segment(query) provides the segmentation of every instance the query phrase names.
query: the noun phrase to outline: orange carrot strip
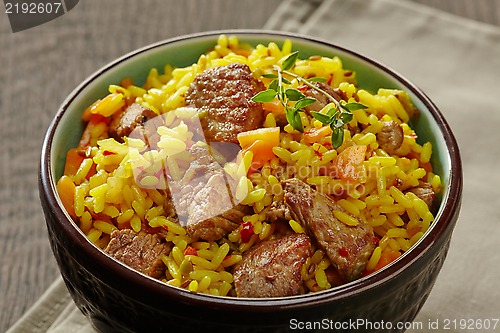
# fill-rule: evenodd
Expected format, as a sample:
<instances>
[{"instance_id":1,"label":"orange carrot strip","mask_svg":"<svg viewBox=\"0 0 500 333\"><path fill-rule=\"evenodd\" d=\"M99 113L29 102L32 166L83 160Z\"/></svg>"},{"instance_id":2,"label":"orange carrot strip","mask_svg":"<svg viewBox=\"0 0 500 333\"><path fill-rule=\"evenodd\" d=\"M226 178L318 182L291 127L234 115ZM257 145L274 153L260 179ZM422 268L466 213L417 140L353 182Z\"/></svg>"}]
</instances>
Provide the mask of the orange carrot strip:
<instances>
[{"instance_id":1,"label":"orange carrot strip","mask_svg":"<svg viewBox=\"0 0 500 333\"><path fill-rule=\"evenodd\" d=\"M72 217L76 217L74 206L74 198L76 187L70 177L64 174L59 180L56 185L56 187L63 205L64 207Z\"/></svg>"},{"instance_id":2,"label":"orange carrot strip","mask_svg":"<svg viewBox=\"0 0 500 333\"><path fill-rule=\"evenodd\" d=\"M80 153L81 150L77 148L73 148L68 151L66 158L66 161L64 171L64 175L66 175L70 176L75 175L84 158Z\"/></svg>"}]
</instances>

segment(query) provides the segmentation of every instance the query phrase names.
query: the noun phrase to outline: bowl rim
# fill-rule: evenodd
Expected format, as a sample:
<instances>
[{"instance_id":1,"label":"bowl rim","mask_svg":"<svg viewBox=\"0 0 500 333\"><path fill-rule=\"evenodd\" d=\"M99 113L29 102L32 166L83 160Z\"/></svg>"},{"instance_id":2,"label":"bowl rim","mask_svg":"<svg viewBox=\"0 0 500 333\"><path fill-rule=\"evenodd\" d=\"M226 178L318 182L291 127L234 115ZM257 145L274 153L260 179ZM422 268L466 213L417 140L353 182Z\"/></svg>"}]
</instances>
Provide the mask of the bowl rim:
<instances>
[{"instance_id":1,"label":"bowl rim","mask_svg":"<svg viewBox=\"0 0 500 333\"><path fill-rule=\"evenodd\" d=\"M324 39L302 34L271 30L251 29L228 29L193 33L166 39L134 50L106 64L89 76L68 95L58 109L45 134L41 153L39 179L39 191L61 229L86 255L91 256L97 264L137 285L152 291L160 297L165 297L202 306L217 306L235 311L251 306L253 311L273 311L304 307L312 304L317 305L333 301L339 301L388 282L396 277L425 254L448 229L454 227L454 218L460 207L463 177L461 160L457 142L448 123L438 108L423 91L399 73L380 62L361 53L349 49ZM78 228L69 215L59 203L53 173L51 167L51 149L57 127L65 112L77 96L98 77L122 62L153 49L177 42L207 37L217 37L222 34L226 35L274 37L280 39L290 38L324 46L345 53L382 71L392 77L415 95L425 106L441 131L449 154L451 168L449 172L448 196L443 198L441 215L434 221L432 229L426 232L417 245L385 268L379 271L344 285L320 292L279 298L242 298L214 296L190 292L184 289L173 287L136 271L109 256L89 241Z\"/></svg>"}]
</instances>

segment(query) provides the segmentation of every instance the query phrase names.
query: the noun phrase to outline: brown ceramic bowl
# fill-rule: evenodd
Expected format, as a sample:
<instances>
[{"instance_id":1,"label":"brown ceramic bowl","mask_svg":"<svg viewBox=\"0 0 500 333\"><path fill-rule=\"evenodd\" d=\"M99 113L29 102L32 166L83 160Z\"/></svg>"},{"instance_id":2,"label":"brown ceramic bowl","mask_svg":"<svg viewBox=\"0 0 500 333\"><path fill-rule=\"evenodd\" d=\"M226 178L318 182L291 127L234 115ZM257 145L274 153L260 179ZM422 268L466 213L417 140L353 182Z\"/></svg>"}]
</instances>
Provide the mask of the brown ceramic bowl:
<instances>
[{"instance_id":1,"label":"brown ceramic bowl","mask_svg":"<svg viewBox=\"0 0 500 333\"><path fill-rule=\"evenodd\" d=\"M202 330L206 331L271 332L297 330L314 324L323 329L349 331L356 327L360 331L405 331L396 323L412 321L429 295L447 254L451 236L458 217L461 202L462 172L458 146L448 124L439 110L421 90L397 73L376 61L325 41L292 34L257 31L217 31L174 38L137 50L103 67L77 87L62 104L48 130L42 149L39 188L52 248L67 287L77 306L99 332L185 332ZM135 82L141 82L151 67L161 68L166 63L187 67L215 43L220 33L237 35L241 40L253 44L274 41L279 44L289 37L302 57L315 54L340 56L346 68L356 70L360 87L371 89L380 87L405 89L422 113L412 124L421 137L432 142L435 149L432 162L436 173L440 175L444 185L436 218L431 227L417 244L394 262L380 271L345 285L321 292L299 296L269 299L242 299L198 294L167 285L135 271L108 256L89 241L65 211L58 196L55 185L63 170L65 154L69 148L76 146L83 130L80 117L86 107L106 94L107 86L131 75Z\"/></svg>"}]
</instances>

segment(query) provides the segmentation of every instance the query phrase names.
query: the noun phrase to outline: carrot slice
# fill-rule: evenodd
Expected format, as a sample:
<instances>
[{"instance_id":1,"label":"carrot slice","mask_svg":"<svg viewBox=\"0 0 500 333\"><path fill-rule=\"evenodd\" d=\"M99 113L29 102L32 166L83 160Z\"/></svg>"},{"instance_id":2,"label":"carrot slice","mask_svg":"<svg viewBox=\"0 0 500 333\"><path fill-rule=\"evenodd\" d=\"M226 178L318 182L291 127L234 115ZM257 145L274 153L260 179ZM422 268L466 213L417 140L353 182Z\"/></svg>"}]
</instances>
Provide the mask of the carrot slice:
<instances>
[{"instance_id":1,"label":"carrot slice","mask_svg":"<svg viewBox=\"0 0 500 333\"><path fill-rule=\"evenodd\" d=\"M358 168L365 158L365 154L367 149L367 145L353 145L355 146L350 146L345 149L337 156L332 160L333 170L334 174L343 179L356 180L359 178Z\"/></svg>"},{"instance_id":2,"label":"carrot slice","mask_svg":"<svg viewBox=\"0 0 500 333\"><path fill-rule=\"evenodd\" d=\"M66 161L64 171L64 175L66 175L70 176L75 175L84 158L80 153L80 149L76 148L73 148L68 151L66 158Z\"/></svg>"},{"instance_id":3,"label":"carrot slice","mask_svg":"<svg viewBox=\"0 0 500 333\"><path fill-rule=\"evenodd\" d=\"M280 127L273 127L269 128L261 128L254 130L243 132L238 134L237 138L243 150L248 150L253 152L253 160L249 172L253 172L261 167L275 156L272 150L275 146L279 145L280 139L279 135L280 131Z\"/></svg>"},{"instance_id":4,"label":"carrot slice","mask_svg":"<svg viewBox=\"0 0 500 333\"><path fill-rule=\"evenodd\" d=\"M240 133L237 136L238 141L243 149L245 149L256 141L261 140L273 145L274 146L279 144L279 140L280 128L278 127L271 127L269 128L260 128Z\"/></svg>"},{"instance_id":5,"label":"carrot slice","mask_svg":"<svg viewBox=\"0 0 500 333\"><path fill-rule=\"evenodd\" d=\"M63 205L64 207L72 217L77 217L74 209L74 198L76 187L70 177L64 174L59 180L56 185L56 187Z\"/></svg>"},{"instance_id":6,"label":"carrot slice","mask_svg":"<svg viewBox=\"0 0 500 333\"><path fill-rule=\"evenodd\" d=\"M400 256L400 252L396 251L385 251L381 253L381 256L377 264L374 269L375 271L380 269L391 263L391 262L395 260Z\"/></svg>"}]
</instances>

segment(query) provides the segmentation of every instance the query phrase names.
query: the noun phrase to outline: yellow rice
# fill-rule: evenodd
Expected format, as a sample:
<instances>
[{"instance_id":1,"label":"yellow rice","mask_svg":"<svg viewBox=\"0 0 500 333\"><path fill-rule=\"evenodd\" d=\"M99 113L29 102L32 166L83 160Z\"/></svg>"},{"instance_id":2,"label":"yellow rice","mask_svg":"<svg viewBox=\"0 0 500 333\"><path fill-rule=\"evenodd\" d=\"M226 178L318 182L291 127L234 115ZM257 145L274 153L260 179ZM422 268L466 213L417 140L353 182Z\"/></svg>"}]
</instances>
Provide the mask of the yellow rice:
<instances>
[{"instance_id":1,"label":"yellow rice","mask_svg":"<svg viewBox=\"0 0 500 333\"><path fill-rule=\"evenodd\" d=\"M429 182L437 193L441 187L440 177L426 169L432 155L432 146L429 141L421 145L415 140L416 134L407 123L413 111L408 109L409 97L404 91L381 89L376 93L357 88L355 74L343 68L341 58L317 56L299 60L291 71L305 77L315 76L332 78L331 87L341 89L351 102L357 98L369 108L354 111L351 126L363 125L364 130L353 135L346 130L343 144L337 149L332 148L327 135L313 143L306 142L302 135L288 126L280 133L280 144L272 149L275 156L256 172L248 174L253 157L250 151L224 166L224 171L237 182L235 198L253 209L253 213L243 218L241 223L252 223L254 234L247 243L241 241L240 227L218 242L195 241L189 238L184 228L163 215L164 196L161 191L162 180L156 176L158 170L167 167L175 180L182 177L179 165L183 163L182 154L186 149L186 143L193 135L183 121L196 114L196 110L185 108L184 95L195 76L209 68L239 62L249 66L256 78L271 72L271 68L292 52L292 43L287 41L280 47L275 43L253 47L240 43L237 37L221 35L212 51L200 56L197 62L184 68L176 68L166 65L162 74L156 69L151 69L143 86L114 84L109 87L110 94L90 107L90 113L109 117L123 107L126 98L130 98L164 117L166 125L157 129L160 138L158 151L147 151L147 145L139 139L130 138L123 144L107 137L107 124L101 123L93 129L89 157L84 159L75 173L69 175L75 186L73 202L75 215L81 228L91 241L102 247L106 247L111 231L128 226L138 233L146 222L151 227L164 227L168 229L166 239L174 244L172 251L161 258L167 267L163 281L171 285L185 288L193 292L235 296L231 269L242 259L242 254L258 243L278 236L281 231L265 217L273 202L284 200L280 181L292 177L300 178L324 193L334 196L344 211L334 211L335 218L349 225L359 224L358 219L372 226L380 240L367 265L367 271L373 271L385 253L404 253L422 237L432 222L433 216L426 204L412 193L403 191L423 181ZM355 144L368 147L356 179L333 178L322 173L342 151ZM332 288L325 271L331 263L321 249L314 249L314 255L308 259L301 270L308 291L313 292ZM381 149L376 136L382 127L382 122L390 119L402 125L405 137L402 146L396 154L391 155ZM319 122L302 115L306 132L324 126ZM295 232L305 232L298 222L290 219L288 227ZM270 112L264 122L264 127L276 127L276 120ZM196 249L197 255L185 254L188 248ZM297 88L299 83L293 79L291 86ZM108 221L99 219L103 214L108 217ZM401 182L401 186L394 186L396 179ZM137 168L144 170L139 176ZM96 171L89 176L92 167Z\"/></svg>"}]
</instances>

